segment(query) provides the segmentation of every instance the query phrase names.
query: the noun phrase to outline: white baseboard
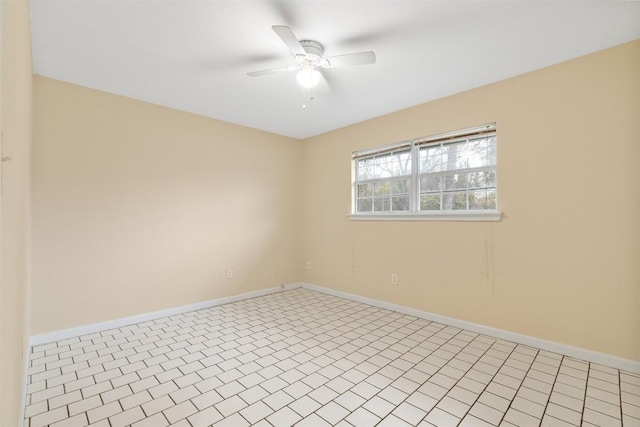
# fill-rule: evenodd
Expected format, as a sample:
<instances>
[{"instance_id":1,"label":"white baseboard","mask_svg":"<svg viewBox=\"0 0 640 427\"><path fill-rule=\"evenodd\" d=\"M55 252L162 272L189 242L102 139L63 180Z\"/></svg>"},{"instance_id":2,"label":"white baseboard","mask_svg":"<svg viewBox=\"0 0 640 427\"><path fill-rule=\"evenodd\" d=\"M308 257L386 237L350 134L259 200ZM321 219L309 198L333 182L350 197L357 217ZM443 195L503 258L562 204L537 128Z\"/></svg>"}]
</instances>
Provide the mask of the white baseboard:
<instances>
[{"instance_id":1,"label":"white baseboard","mask_svg":"<svg viewBox=\"0 0 640 427\"><path fill-rule=\"evenodd\" d=\"M324 293L386 309L428 320L471 331L517 343L546 350L552 352L634 373L640 373L640 362L565 344L559 343L474 323L436 314L391 303L344 292L307 283L300 283L299 287Z\"/></svg>"},{"instance_id":2,"label":"white baseboard","mask_svg":"<svg viewBox=\"0 0 640 427\"><path fill-rule=\"evenodd\" d=\"M370 298L307 283L294 283L281 286L207 301L153 312L109 321L32 336L30 344L32 346L120 327L201 309L298 288L303 288L332 295L440 323L545 350L634 373L640 373L640 362L573 346L478 324Z\"/></svg>"},{"instance_id":3,"label":"white baseboard","mask_svg":"<svg viewBox=\"0 0 640 427\"><path fill-rule=\"evenodd\" d=\"M61 340L74 337L117 328L160 318L184 313L238 301L257 297L297 288L302 285L295 283L241 294L167 309L157 311L103 322L36 335L31 337L30 346L38 345Z\"/></svg>"},{"instance_id":4,"label":"white baseboard","mask_svg":"<svg viewBox=\"0 0 640 427\"><path fill-rule=\"evenodd\" d=\"M28 372L31 355L31 349L33 346L98 332L130 325L160 318L184 313L229 303L252 298L258 297L301 287L299 283L289 284L217 299L152 312L78 327L31 336L29 343L28 354L25 361L24 372L23 390L20 414L19 427L24 427L24 415L28 383Z\"/></svg>"}]
</instances>

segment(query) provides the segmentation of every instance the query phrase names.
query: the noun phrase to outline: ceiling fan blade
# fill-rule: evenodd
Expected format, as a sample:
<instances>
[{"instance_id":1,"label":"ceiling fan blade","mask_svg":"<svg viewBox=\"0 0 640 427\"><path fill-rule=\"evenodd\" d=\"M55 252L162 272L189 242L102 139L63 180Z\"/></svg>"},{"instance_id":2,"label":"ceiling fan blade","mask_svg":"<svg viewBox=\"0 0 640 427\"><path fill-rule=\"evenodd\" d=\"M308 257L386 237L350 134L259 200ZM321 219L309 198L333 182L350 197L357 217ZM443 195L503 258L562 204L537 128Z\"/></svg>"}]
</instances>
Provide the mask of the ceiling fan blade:
<instances>
[{"instance_id":1,"label":"ceiling fan blade","mask_svg":"<svg viewBox=\"0 0 640 427\"><path fill-rule=\"evenodd\" d=\"M376 54L372 51L363 52L329 57L323 59L320 65L326 68L332 68L346 66L365 65L370 64L374 64L376 61Z\"/></svg>"},{"instance_id":2,"label":"ceiling fan blade","mask_svg":"<svg viewBox=\"0 0 640 427\"><path fill-rule=\"evenodd\" d=\"M274 31L280 38L290 50L294 56L301 55L306 55L306 52L303 47L300 43L298 39L290 28L286 26L271 26Z\"/></svg>"},{"instance_id":3,"label":"ceiling fan blade","mask_svg":"<svg viewBox=\"0 0 640 427\"><path fill-rule=\"evenodd\" d=\"M286 71L294 71L300 68L300 67L296 65L297 66L278 67L280 68L269 69L251 72L248 72L247 75L251 77L255 77L270 74Z\"/></svg>"},{"instance_id":4,"label":"ceiling fan blade","mask_svg":"<svg viewBox=\"0 0 640 427\"><path fill-rule=\"evenodd\" d=\"M320 74L320 80L318 84L314 89L315 90L317 94L321 95L326 94L332 89L326 80L325 77L321 71Z\"/></svg>"}]
</instances>

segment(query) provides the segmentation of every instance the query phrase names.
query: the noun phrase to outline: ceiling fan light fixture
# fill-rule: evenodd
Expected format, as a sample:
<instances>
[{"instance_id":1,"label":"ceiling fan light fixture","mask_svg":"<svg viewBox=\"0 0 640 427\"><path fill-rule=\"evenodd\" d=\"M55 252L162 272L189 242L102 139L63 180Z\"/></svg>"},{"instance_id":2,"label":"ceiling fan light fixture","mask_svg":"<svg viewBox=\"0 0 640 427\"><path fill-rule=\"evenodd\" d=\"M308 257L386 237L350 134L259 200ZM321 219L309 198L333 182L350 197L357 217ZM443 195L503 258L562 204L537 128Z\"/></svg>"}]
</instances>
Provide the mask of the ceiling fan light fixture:
<instances>
[{"instance_id":1,"label":"ceiling fan light fixture","mask_svg":"<svg viewBox=\"0 0 640 427\"><path fill-rule=\"evenodd\" d=\"M297 73L296 78L297 82L304 88L308 89L317 86L320 81L321 77L320 72L310 67L304 67Z\"/></svg>"},{"instance_id":2,"label":"ceiling fan light fixture","mask_svg":"<svg viewBox=\"0 0 640 427\"><path fill-rule=\"evenodd\" d=\"M312 40L299 40L288 26L278 25L272 27L273 30L281 40L289 49L295 60L295 65L257 71L247 73L248 76L254 77L286 71L291 71L298 70L296 77L298 84L304 88L306 97L306 89L310 89L318 86L322 82L322 86L328 89L324 78L324 74L317 70L318 66L327 69L348 66L373 64L377 61L374 51L352 53L324 58L324 47L316 41Z\"/></svg>"}]
</instances>

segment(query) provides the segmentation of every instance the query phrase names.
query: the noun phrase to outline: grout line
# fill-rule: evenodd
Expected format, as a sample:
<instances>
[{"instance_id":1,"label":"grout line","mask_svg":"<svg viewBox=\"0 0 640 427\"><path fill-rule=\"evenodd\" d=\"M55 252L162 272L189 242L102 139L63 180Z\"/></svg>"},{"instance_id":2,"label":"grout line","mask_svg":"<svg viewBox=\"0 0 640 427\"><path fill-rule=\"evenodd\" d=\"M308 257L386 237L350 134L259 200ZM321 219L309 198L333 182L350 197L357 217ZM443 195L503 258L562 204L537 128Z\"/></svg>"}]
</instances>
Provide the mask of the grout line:
<instances>
[{"instance_id":1,"label":"grout line","mask_svg":"<svg viewBox=\"0 0 640 427\"><path fill-rule=\"evenodd\" d=\"M542 421L547 411L551 396L553 395L554 388L563 363L565 359L565 355L561 355L560 363L558 367L558 369L554 377L554 381L551 385L551 389L547 397L547 398L542 415L541 420ZM587 379L588 377L588 371L587 373ZM586 391L586 387L585 385L585 389Z\"/></svg>"},{"instance_id":2,"label":"grout line","mask_svg":"<svg viewBox=\"0 0 640 427\"><path fill-rule=\"evenodd\" d=\"M620 417L621 423L624 423L624 419L623 416L624 416L622 408L623 403L622 400L622 382L621 377L619 369L617 373L618 375L618 386L619 396L619 400L620 406L619 404L620 413Z\"/></svg>"},{"instance_id":3,"label":"grout line","mask_svg":"<svg viewBox=\"0 0 640 427\"><path fill-rule=\"evenodd\" d=\"M77 373L83 369L89 369L99 366L104 370L104 365L119 360L125 362L112 369L120 373L120 377L133 374L137 379L124 385L133 393L123 398L134 395L131 383L153 377L159 383L157 376L167 371L162 364L180 361L180 365L169 364L170 369L178 369L184 378L181 367L198 362L204 358L211 357L201 352L217 347L221 350L211 355L219 355L225 353L229 357L207 367L200 363L201 368L193 372L189 372L187 376L195 373L199 380L184 388L195 387L194 384L205 380L199 372L210 367L232 361L243 363L237 358L243 355L252 354L257 357L252 362L269 357L278 359L264 367L258 363L261 368L246 375L239 371L242 375L234 380L223 383L219 387L235 382L243 386L243 390L221 401L227 400L236 396L247 405L244 409L251 406L239 394L256 386L269 393L261 385L274 378L278 378L287 384L277 391L290 395L284 389L296 383L302 383L311 389L304 395L322 406L309 414L316 414L324 405L309 395L338 377L352 385L342 393L337 393L329 387L337 396L328 401L343 407L335 400L348 391L352 392L353 388L364 382L374 374L382 375L391 382L382 388L367 382L378 391L371 398L358 397L363 399L363 403L351 411L346 408L347 414L342 420L347 424L346 417L361 409L372 412L362 406L376 396L386 401L379 393L391 387L407 395L396 405L389 402L394 407L390 412L381 418L380 422L389 417L401 404L418 391L420 387L428 382L439 373L455 381L445 392L443 396L437 400L433 408L437 407L446 396L459 402L461 401L448 395L481 361L491 367L495 371L471 404L462 402L470 407L460 420L464 419L483 393L492 393L486 389L493 383L499 384L512 390L511 386L507 386L495 381L502 368L511 360L528 365L527 371L511 366L509 367L525 373L522 380L505 373L501 373L507 377L521 381L500 420L503 420L527 378L531 378L548 385L550 383L528 376L534 371L548 375L552 374L533 366L537 363L555 369L555 375L542 415L544 417L563 365L573 369L579 369L562 364L569 359L562 354L557 368L547 363L549 357L539 349L512 342L507 343L512 346L507 353L501 344L507 340L439 322L368 303L310 289L304 289L304 299L295 296L298 292L288 291L280 292L276 295L264 295L265 303L252 298L253 304L248 303L251 299L237 301L228 304L204 308L196 311L181 313L97 332L88 333L79 337L77 342L72 343L70 339L63 339L53 343L54 347L41 347L42 357L55 356L59 362L60 355L68 351L80 350L81 353L67 357L75 364L86 362L87 367L69 371L76 377L76 381L80 380ZM410 371L423 362L428 358L441 350L453 356L438 355L444 362L441 366L433 365L437 370L432 374L422 373L429 376L425 381L420 382L405 376ZM305 335L293 345L301 345L304 349L282 359L273 355L289 347L281 345L287 340L298 335ZM262 346L234 355L233 350L244 346L245 338L254 335L261 335L259 339L269 341ZM340 358L336 359L326 354L359 340L358 344L349 353ZM419 385L412 392L408 393L392 385L401 378ZM303 379L317 374L327 381L315 388L304 383ZM236 380L255 374L263 379L248 388ZM292 383L282 379L280 375L296 370L303 376ZM352 380L347 380L344 375L354 370L366 377L354 384ZM620 370L617 370L618 381L620 418L622 421L622 379ZM282 372L267 379L258 372L272 367L278 368ZM451 377L441 371L446 367L464 371L460 378ZM340 371L340 375L330 378L319 372L330 366ZM582 415L584 414L591 364L587 364L587 378L585 382ZM370 374L356 368L366 361L377 369ZM160 370L142 379L138 371L145 369L150 369L157 365ZM387 367L392 367L401 372L396 378L380 372ZM296 362L297 366L286 369L277 367L279 363L290 359ZM355 364L345 371L334 364L343 359ZM308 374L297 368L308 363L316 365L317 369ZM435 348L423 348L429 352L426 356L414 351L425 343L433 344ZM103 394L115 389L111 377L102 382L108 382L112 389L96 394L104 406ZM471 365L466 370L450 365L457 359ZM375 356L385 357L389 362L381 366L377 363L369 362ZM501 362L499 366L481 359L487 355L492 350L491 357ZM114 359L113 354L131 349L135 353ZM297 414L290 406L298 400L294 396L290 396L293 401L271 413L276 413L285 407ZM142 362L141 367L124 374L122 367L133 366ZM532 357L531 362L524 362L518 358L513 357L516 353L528 357ZM464 353L475 358L473 363L457 357ZM108 356L112 359L92 365L88 362ZM76 363L76 357L87 355L95 351L95 357L83 359ZM166 393L173 405L161 411L165 420L164 411L177 405L171 394ZM301 307L292 312L287 311L293 301ZM535 352L533 356L527 353L517 351L521 346ZM292 358L303 354L310 359L300 362ZM327 328L333 327L341 332L337 335L329 334ZM316 306L334 305L335 307L326 312ZM399 368L392 364L401 361L411 366ZM66 346L70 348L65 351L59 351L47 356L47 351L58 350ZM154 355L153 351L168 346L168 351ZM357 362L347 358L358 353L359 355L356 360L360 360L360 355L364 360ZM418 361L414 362L404 356L421 356ZM68 381L62 384L62 395L66 394ZM331 362L322 364L315 360L323 357ZM171 382L177 387L177 391L182 390L173 379L159 385ZM70 418L69 405L76 402L66 403L67 418ZM472 348L476 352L482 352L478 355L464 352ZM347 341L340 344L335 341L339 336ZM167 360L157 363L159 356L164 356ZM99 372L90 376L97 386L95 375L103 373ZM399 354L381 355L388 350ZM159 347L157 342L172 340ZM209 347L205 342L219 340ZM385 344L383 348L371 345L375 343ZM428 328L429 335L418 334ZM237 369L236 366L222 372L230 372ZM607 390L594 386L598 390L613 394ZM181 403L188 401L193 405L193 396ZM79 388L80 393L84 401L83 388ZM45 401L47 409L49 409L49 397ZM149 359L155 359L152 365L147 364ZM569 372L565 375L579 380ZM74 349L70 349L73 344L81 344ZM174 353L175 358L169 358L168 353ZM121 399L116 399L123 410ZM476 395L475 391L468 390L461 386L460 387ZM417 325L419 321L427 322L423 325ZM385 332L381 336L373 331ZM324 341L315 339L323 335ZM237 411L230 415L238 413L241 418L245 417ZM199 353L202 357L192 360ZM33 347L29 348L29 356L33 351ZM477 369L484 374L489 375L486 371ZM45 373L48 362L43 365ZM480 339L491 340L490 344ZM199 348L197 344L202 344L205 348ZM391 349L397 346L401 346L405 348ZM499 356L494 356L492 352L498 352ZM430 411L421 418L426 419ZM303 318L308 322L300 324ZM264 401L263 397L254 403ZM325 343L333 344L324 348ZM216 327L206 327L213 323ZM565 384L569 387L577 388L570 384ZM204 394L196 388L200 396ZM263 418L268 424L267 418L270 414ZM146 391L155 385L138 392ZM176 345L175 351L170 345ZM48 379L45 379L45 391ZM192 423L186 417L188 425ZM451 336L451 329L456 331ZM83 411L86 418L88 411ZM192 352L186 349L197 349ZM529 401L525 396L520 398ZM253 311L255 315L247 315ZM31 375L27 375L30 383ZM497 409L487 403L490 408ZM185 357L192 361L188 363ZM32 365L31 360L26 365ZM241 331L252 332L246 334ZM153 341L146 341L153 337ZM133 356L133 363L129 358ZM210 378L217 378L217 374ZM446 410L438 408L448 414ZM107 416L107 423L111 423ZM286 297L290 293L291 298ZM225 344L229 347L225 350ZM61 370L65 365L57 369Z\"/></svg>"},{"instance_id":4,"label":"grout line","mask_svg":"<svg viewBox=\"0 0 640 427\"><path fill-rule=\"evenodd\" d=\"M640 373L640 361L635 361L570 345L534 337L458 319L375 299L307 283L300 283L301 288L328 294L406 314L481 334L558 354L567 355L573 358L600 364L617 369L631 372Z\"/></svg>"}]
</instances>

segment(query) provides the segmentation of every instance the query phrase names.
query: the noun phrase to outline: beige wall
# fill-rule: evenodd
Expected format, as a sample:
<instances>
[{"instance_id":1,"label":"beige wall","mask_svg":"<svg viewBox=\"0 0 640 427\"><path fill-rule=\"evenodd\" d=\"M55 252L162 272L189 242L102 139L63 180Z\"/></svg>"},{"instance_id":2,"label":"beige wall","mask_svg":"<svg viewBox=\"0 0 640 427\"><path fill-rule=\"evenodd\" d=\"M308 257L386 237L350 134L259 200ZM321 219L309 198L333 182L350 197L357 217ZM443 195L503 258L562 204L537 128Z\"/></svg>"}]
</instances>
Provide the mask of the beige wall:
<instances>
[{"instance_id":1,"label":"beige wall","mask_svg":"<svg viewBox=\"0 0 640 427\"><path fill-rule=\"evenodd\" d=\"M34 335L291 283L297 279L296 264L301 146L299 141L36 76L34 101L33 206L33 302L32 331ZM224 278L227 267L235 270L233 279Z\"/></svg>"},{"instance_id":2,"label":"beige wall","mask_svg":"<svg viewBox=\"0 0 640 427\"><path fill-rule=\"evenodd\" d=\"M304 180L302 258L312 262L312 270L304 270L304 281L502 329L590 349L638 361L640 353L640 40L561 64L362 123L307 140L304 145ZM498 198L503 220L495 223L449 222L361 222L346 220L350 207L350 155L352 151L496 121L498 130ZM399 287L390 286L391 273L399 274Z\"/></svg>"},{"instance_id":3,"label":"beige wall","mask_svg":"<svg viewBox=\"0 0 640 427\"><path fill-rule=\"evenodd\" d=\"M1 240L0 287L0 426L14 426L18 425L23 386L23 375L26 356L26 347L30 333L29 322L29 291L30 217L30 155L31 139L32 77L28 1L0 1L2 38L1 51L1 102L2 156L12 158L2 163L2 182L0 236Z\"/></svg>"},{"instance_id":4,"label":"beige wall","mask_svg":"<svg viewBox=\"0 0 640 427\"><path fill-rule=\"evenodd\" d=\"M640 40L522 76L392 114L301 142L40 77L35 77L33 181L33 335L269 287L300 280L474 322L640 361L640 144ZM350 204L350 157L351 151L496 121L498 125L499 201L504 220L496 223L448 222L360 222L347 220ZM399 274L399 287L390 286L390 274ZM227 267L235 269L232 281L223 278ZM312 270L302 269L306 260L312 261Z\"/></svg>"}]
</instances>

